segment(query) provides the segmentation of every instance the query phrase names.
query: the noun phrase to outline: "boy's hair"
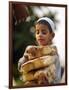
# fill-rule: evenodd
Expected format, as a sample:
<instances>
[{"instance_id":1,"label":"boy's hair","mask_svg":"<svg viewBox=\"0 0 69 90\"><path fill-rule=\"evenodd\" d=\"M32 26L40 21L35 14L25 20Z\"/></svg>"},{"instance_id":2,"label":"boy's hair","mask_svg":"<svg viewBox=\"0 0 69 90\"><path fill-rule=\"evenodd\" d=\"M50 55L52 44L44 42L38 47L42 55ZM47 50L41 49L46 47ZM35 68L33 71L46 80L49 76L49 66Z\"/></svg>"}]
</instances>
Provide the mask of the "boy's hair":
<instances>
[{"instance_id":1,"label":"boy's hair","mask_svg":"<svg viewBox=\"0 0 69 90\"><path fill-rule=\"evenodd\" d=\"M37 22L36 21L35 25L39 24L43 24L48 26L50 33L54 32L53 31L49 23L45 20L41 20Z\"/></svg>"},{"instance_id":2,"label":"boy's hair","mask_svg":"<svg viewBox=\"0 0 69 90\"><path fill-rule=\"evenodd\" d=\"M49 18L47 17L41 17L43 18L39 18L36 22L36 24L43 24L48 26L50 33L54 32L55 26L54 22Z\"/></svg>"}]
</instances>

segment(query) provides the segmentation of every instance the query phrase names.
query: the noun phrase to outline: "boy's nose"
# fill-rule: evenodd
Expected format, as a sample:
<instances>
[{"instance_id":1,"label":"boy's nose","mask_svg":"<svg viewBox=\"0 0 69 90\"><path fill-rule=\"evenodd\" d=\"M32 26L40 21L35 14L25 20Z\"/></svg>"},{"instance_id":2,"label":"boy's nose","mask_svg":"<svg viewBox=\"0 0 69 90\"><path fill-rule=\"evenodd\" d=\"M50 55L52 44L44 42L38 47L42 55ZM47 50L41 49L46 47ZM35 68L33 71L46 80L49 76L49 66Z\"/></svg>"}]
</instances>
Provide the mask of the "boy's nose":
<instances>
[{"instance_id":1,"label":"boy's nose","mask_svg":"<svg viewBox=\"0 0 69 90\"><path fill-rule=\"evenodd\" d=\"M41 31L39 34L39 37L42 37L43 35Z\"/></svg>"}]
</instances>

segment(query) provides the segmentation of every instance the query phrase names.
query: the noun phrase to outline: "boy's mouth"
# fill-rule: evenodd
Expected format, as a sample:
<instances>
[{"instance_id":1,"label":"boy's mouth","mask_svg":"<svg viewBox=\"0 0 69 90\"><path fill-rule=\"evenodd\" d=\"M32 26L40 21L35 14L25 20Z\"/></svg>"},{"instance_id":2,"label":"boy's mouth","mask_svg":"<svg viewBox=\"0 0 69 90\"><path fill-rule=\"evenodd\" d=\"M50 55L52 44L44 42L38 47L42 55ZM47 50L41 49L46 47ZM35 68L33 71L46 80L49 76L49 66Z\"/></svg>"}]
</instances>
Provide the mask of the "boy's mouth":
<instances>
[{"instance_id":1,"label":"boy's mouth","mask_svg":"<svg viewBox=\"0 0 69 90\"><path fill-rule=\"evenodd\" d=\"M41 43L45 41L44 39L39 39L37 40Z\"/></svg>"},{"instance_id":2,"label":"boy's mouth","mask_svg":"<svg viewBox=\"0 0 69 90\"><path fill-rule=\"evenodd\" d=\"M39 39L37 40L39 41L43 41L45 40L41 38Z\"/></svg>"}]
</instances>

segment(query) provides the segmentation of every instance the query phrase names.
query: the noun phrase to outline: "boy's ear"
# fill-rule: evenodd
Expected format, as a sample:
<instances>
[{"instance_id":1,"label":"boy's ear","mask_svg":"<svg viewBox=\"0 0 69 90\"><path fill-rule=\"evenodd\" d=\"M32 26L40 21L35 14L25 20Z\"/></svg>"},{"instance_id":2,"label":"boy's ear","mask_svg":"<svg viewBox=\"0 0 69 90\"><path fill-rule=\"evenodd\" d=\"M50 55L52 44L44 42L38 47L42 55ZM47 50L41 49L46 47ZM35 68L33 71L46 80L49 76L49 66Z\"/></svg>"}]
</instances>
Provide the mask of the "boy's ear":
<instances>
[{"instance_id":1,"label":"boy's ear","mask_svg":"<svg viewBox=\"0 0 69 90\"><path fill-rule=\"evenodd\" d=\"M52 36L53 39L55 37L55 33L53 31Z\"/></svg>"}]
</instances>

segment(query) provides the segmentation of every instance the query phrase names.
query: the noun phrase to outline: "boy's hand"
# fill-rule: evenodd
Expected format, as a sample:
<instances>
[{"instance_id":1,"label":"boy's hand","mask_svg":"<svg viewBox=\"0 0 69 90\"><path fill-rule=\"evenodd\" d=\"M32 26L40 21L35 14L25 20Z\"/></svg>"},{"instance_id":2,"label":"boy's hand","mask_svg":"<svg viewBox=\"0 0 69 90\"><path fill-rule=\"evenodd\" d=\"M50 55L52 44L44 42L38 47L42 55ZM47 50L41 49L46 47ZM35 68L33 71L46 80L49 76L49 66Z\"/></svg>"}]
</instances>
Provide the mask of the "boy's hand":
<instances>
[{"instance_id":1,"label":"boy's hand","mask_svg":"<svg viewBox=\"0 0 69 90\"><path fill-rule=\"evenodd\" d=\"M45 84L46 85L52 83L55 78L56 74L56 69L54 64L51 65L47 68L41 69L43 70L39 70L35 73L34 77L38 82L38 84Z\"/></svg>"},{"instance_id":2,"label":"boy's hand","mask_svg":"<svg viewBox=\"0 0 69 90\"><path fill-rule=\"evenodd\" d=\"M29 56L25 55L21 58L20 59L18 63L18 70L20 71L22 64L24 64L27 60L28 62L28 57Z\"/></svg>"},{"instance_id":3,"label":"boy's hand","mask_svg":"<svg viewBox=\"0 0 69 90\"><path fill-rule=\"evenodd\" d=\"M43 71L39 71L35 73L34 77L37 81L38 85L47 85L48 83L48 81L44 72Z\"/></svg>"}]
</instances>

